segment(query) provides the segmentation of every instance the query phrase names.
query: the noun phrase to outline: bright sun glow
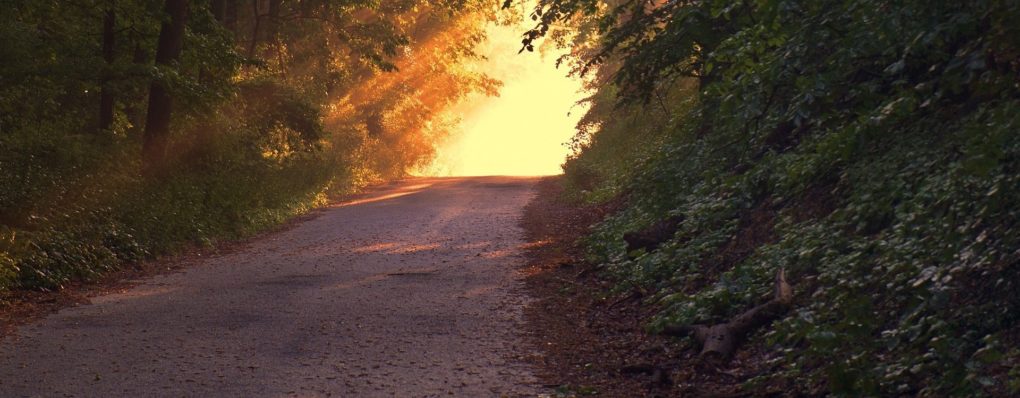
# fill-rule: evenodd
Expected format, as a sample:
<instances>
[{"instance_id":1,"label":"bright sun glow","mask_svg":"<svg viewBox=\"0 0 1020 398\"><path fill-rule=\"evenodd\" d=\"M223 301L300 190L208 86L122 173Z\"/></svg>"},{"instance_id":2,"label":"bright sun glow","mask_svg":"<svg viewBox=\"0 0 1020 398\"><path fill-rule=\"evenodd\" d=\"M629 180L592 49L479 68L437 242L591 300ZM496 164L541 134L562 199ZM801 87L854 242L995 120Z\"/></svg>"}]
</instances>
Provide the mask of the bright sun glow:
<instances>
[{"instance_id":1,"label":"bright sun glow","mask_svg":"<svg viewBox=\"0 0 1020 398\"><path fill-rule=\"evenodd\" d=\"M489 39L479 51L489 59L480 66L492 76L504 82L499 97L490 98L479 95L473 96L454 111L463 119L459 131L440 147L437 159L426 174L441 176L504 175L550 175L562 173L560 167L568 153L565 143L572 137L577 122L586 109L575 104L582 97L580 80L566 76L565 68L555 69L555 61L560 53L551 49L543 54L526 52L519 54L521 34L528 28L524 25L502 26L492 24L487 29Z\"/></svg>"}]
</instances>

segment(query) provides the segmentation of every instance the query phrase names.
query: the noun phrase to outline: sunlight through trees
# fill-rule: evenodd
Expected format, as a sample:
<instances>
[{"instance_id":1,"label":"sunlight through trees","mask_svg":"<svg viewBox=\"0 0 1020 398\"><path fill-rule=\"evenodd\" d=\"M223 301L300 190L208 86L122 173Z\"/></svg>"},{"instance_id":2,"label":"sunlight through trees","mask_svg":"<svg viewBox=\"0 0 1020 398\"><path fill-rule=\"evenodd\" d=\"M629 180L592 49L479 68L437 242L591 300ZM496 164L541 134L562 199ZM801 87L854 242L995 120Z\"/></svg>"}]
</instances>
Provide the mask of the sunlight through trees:
<instances>
[{"instance_id":1,"label":"sunlight through trees","mask_svg":"<svg viewBox=\"0 0 1020 398\"><path fill-rule=\"evenodd\" d=\"M441 141L437 159L420 173L428 175L553 175L562 172L561 166L569 152L567 144L587 106L580 102L585 96L581 79L576 76L568 76L570 70L566 67L556 68L556 61L565 51L550 45L535 53L519 53L521 33L529 27L529 22L506 25L488 24L486 30L487 41L477 51L487 60L477 61L477 67L504 83L498 97L483 97L477 94L472 95L452 110L463 119L448 140Z\"/></svg>"}]
</instances>

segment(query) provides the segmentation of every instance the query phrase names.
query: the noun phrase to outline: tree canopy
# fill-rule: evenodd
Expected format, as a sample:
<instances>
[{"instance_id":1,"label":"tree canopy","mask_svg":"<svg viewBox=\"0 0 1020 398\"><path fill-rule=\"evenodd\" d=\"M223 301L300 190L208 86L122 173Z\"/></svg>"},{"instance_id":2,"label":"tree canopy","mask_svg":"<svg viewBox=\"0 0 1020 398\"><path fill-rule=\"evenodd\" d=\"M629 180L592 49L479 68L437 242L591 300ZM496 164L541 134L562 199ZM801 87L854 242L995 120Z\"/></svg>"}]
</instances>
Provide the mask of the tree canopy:
<instances>
[{"instance_id":1,"label":"tree canopy","mask_svg":"<svg viewBox=\"0 0 1020 398\"><path fill-rule=\"evenodd\" d=\"M372 181L401 177L432 160L436 147L458 120L448 109L471 93L494 94L501 84L471 65L481 57L473 49L484 37L484 24L495 19L497 7L480 1L365 0L2 0L0 8L0 138L0 287L13 286L53 288L74 279L88 278L121 263L174 249L183 244L247 234L322 202L327 195L349 191Z\"/></svg>"}]
</instances>

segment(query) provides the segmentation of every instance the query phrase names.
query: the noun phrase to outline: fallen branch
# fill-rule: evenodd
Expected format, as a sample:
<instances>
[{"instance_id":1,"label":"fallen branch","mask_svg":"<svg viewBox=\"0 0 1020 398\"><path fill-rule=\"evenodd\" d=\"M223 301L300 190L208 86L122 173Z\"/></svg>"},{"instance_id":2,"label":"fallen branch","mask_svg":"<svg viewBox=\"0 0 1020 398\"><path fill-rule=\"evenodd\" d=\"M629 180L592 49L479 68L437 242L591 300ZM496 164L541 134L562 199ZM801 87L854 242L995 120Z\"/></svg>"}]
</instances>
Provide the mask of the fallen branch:
<instances>
[{"instance_id":1,"label":"fallen branch","mask_svg":"<svg viewBox=\"0 0 1020 398\"><path fill-rule=\"evenodd\" d=\"M624 302L634 299L638 299L644 296L643 291L635 289L632 293L614 300L611 304L607 306L606 311L612 310L616 306Z\"/></svg>"},{"instance_id":2,"label":"fallen branch","mask_svg":"<svg viewBox=\"0 0 1020 398\"><path fill-rule=\"evenodd\" d=\"M702 347L699 358L720 363L727 361L750 332L774 320L787 312L792 305L792 289L786 279L785 271L781 269L776 276L774 297L770 301L752 308L734 317L728 322L711 326L701 325L667 325L660 334L679 337L692 336Z\"/></svg>"}]
</instances>

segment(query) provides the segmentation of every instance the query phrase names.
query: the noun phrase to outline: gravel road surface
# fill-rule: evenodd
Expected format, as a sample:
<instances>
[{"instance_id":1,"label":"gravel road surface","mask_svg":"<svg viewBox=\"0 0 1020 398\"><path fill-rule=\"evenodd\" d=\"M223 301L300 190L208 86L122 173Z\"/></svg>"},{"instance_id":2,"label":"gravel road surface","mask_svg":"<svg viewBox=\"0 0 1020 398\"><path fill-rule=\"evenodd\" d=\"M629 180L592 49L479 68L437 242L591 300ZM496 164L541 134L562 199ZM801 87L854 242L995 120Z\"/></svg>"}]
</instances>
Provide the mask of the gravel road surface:
<instances>
[{"instance_id":1,"label":"gravel road surface","mask_svg":"<svg viewBox=\"0 0 1020 398\"><path fill-rule=\"evenodd\" d=\"M0 396L162 396L439 397L512 397L540 395L541 389L522 357L528 355L520 334L521 311L527 300L519 288L522 235L517 223L524 205L530 200L536 179L500 177L409 179L353 201L333 206L288 230L258 238L235 252L196 261L182 272L149 278L125 292L91 298L91 304L66 309L27 326L0 342Z\"/></svg>"}]
</instances>

